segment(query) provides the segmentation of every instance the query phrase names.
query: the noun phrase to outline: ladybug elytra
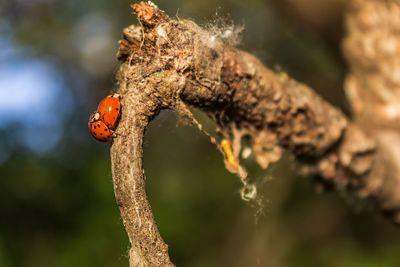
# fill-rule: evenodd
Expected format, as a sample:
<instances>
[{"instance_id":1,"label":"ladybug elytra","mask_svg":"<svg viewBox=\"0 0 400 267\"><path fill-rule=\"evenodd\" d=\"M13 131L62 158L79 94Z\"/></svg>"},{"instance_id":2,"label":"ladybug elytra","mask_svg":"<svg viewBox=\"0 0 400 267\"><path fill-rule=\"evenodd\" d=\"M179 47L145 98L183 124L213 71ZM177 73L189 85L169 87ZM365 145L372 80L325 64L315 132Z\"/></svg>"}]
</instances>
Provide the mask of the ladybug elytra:
<instances>
[{"instance_id":1,"label":"ladybug elytra","mask_svg":"<svg viewBox=\"0 0 400 267\"><path fill-rule=\"evenodd\" d=\"M100 115L101 120L106 124L108 128L113 129L115 129L119 117L121 105L120 102L120 97L118 94L114 94L108 96L101 100L97 109L97 111Z\"/></svg>"},{"instance_id":2,"label":"ladybug elytra","mask_svg":"<svg viewBox=\"0 0 400 267\"><path fill-rule=\"evenodd\" d=\"M88 124L89 130L93 137L102 142L107 142L112 140L114 136L114 129L116 128L120 114L121 105L120 102L120 97L118 94L114 94L108 96L101 100L98 107L96 112L92 113L89 119L89 123Z\"/></svg>"},{"instance_id":3,"label":"ladybug elytra","mask_svg":"<svg viewBox=\"0 0 400 267\"><path fill-rule=\"evenodd\" d=\"M108 128L104 122L100 120L100 116L98 112L94 112L90 117L88 127L89 125L89 130L93 137L102 142L104 142L111 141L113 137L113 131Z\"/></svg>"}]
</instances>

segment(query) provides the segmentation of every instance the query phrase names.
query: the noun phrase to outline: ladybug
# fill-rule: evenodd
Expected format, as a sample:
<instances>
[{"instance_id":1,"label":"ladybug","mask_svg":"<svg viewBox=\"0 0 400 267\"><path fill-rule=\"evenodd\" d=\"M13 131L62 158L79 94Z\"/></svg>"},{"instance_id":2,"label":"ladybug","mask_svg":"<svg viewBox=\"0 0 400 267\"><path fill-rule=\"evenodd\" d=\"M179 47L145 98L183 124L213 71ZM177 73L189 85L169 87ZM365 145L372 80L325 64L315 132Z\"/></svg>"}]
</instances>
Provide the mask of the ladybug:
<instances>
[{"instance_id":1,"label":"ladybug","mask_svg":"<svg viewBox=\"0 0 400 267\"><path fill-rule=\"evenodd\" d=\"M91 133L93 137L97 139L98 141L105 142L111 141L113 138L113 131L101 120L100 119L100 115L98 112L94 112L90 117L88 125L90 133Z\"/></svg>"},{"instance_id":2,"label":"ladybug","mask_svg":"<svg viewBox=\"0 0 400 267\"><path fill-rule=\"evenodd\" d=\"M101 100L97 109L97 113L99 113L100 117L99 119L110 129L114 130L117 124L120 114L121 107L120 100L120 95L118 94L113 94L106 97Z\"/></svg>"}]
</instances>

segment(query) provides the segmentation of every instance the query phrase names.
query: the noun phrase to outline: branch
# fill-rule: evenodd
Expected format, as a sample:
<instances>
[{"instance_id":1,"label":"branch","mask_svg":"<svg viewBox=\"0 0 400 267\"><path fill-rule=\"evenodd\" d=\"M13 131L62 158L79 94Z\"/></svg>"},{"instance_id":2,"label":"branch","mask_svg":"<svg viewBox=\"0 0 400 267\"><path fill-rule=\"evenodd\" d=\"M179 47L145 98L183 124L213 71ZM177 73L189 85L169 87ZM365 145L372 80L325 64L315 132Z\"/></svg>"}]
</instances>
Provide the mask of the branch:
<instances>
[{"instance_id":1,"label":"branch","mask_svg":"<svg viewBox=\"0 0 400 267\"><path fill-rule=\"evenodd\" d=\"M132 25L125 29L117 57L123 62L117 75L122 102L123 111L111 152L115 195L132 247L130 251L130 266L173 266L169 258L167 245L163 241L157 229L145 192L145 179L142 167L142 151L143 133L148 123L161 109L172 109L203 130L186 105L200 108L215 120L220 137L227 144L233 144L233 153L224 145L220 146L213 136L211 140L225 154L227 169L238 174L246 190L253 188L247 179L246 173L239 162L242 138L246 137L258 163L265 169L280 158L283 151L288 151L298 163L301 172L318 176L323 184L335 184L336 188L363 199L372 198L379 203L379 195L368 190L367 183L372 175L375 180L384 179L385 162L381 159L374 160L377 156L373 140L368 137L356 126L350 123L342 113L323 100L305 85L288 77L286 73L275 73L263 65L257 58L232 46L237 34L233 27L204 29L189 20L173 20L153 4L149 2L132 5L142 27ZM252 199L257 197L256 190L245 196Z\"/></svg>"},{"instance_id":2,"label":"branch","mask_svg":"<svg viewBox=\"0 0 400 267\"><path fill-rule=\"evenodd\" d=\"M119 207L125 228L132 246L129 253L130 266L171 266L168 256L168 247L163 241L154 222L154 220L149 203L148 204L145 188L145 180L142 163L142 158L143 152L142 147L144 131L149 121L149 118L153 116L156 108L153 103L148 101L139 94L133 95L126 92L124 95L124 115L121 119L118 131L121 137L115 139L111 151L112 171L115 195L117 204ZM128 108L130 107L139 107L137 108Z\"/></svg>"},{"instance_id":3,"label":"branch","mask_svg":"<svg viewBox=\"0 0 400 267\"><path fill-rule=\"evenodd\" d=\"M400 134L399 130L400 112L400 0L351 0L347 14L346 23L348 33L344 43L344 51L350 65L351 71L346 79L346 92L352 107L355 123L373 138L377 144L376 166L373 174L366 178L362 194L374 199L378 206L396 222L400 224Z\"/></svg>"}]
</instances>

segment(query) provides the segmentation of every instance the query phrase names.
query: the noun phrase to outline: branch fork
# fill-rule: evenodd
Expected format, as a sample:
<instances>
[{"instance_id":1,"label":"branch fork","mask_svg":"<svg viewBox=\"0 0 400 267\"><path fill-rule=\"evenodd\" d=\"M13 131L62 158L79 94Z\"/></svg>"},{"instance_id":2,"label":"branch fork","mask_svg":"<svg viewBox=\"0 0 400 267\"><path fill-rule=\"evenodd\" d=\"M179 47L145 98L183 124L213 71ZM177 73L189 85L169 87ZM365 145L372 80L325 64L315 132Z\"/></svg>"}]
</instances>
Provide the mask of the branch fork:
<instances>
[{"instance_id":1,"label":"branch fork","mask_svg":"<svg viewBox=\"0 0 400 267\"><path fill-rule=\"evenodd\" d=\"M280 159L283 151L287 151L293 156L302 172L317 176L323 184L332 184L360 198L374 200L379 207L393 216L399 214L400 206L391 205L385 207L379 202L383 199L391 199L394 193L383 192L382 181L387 178L385 161L380 158L375 141L358 126L350 122L340 111L323 100L305 85L292 79L285 72L276 73L266 67L255 57L232 46L226 34L204 29L189 20L173 20L150 1L131 5L141 26L132 25L124 29L117 56L122 63L117 75L118 93L122 95L122 116L116 133L121 137L114 140L111 150L113 180L116 198L131 245L130 254L130 266L174 266L168 255L168 248L158 231L145 191L145 179L142 162L142 148L144 132L149 122L163 109L172 109L203 131L202 127L191 114L187 106L194 106L204 111L215 121L221 135L222 143L211 136L211 141L223 152L228 169L238 174L244 185L248 185L244 168L240 166L239 157L242 137L246 137L258 163L263 169ZM253 193L248 186L245 191L252 198Z\"/></svg>"}]
</instances>

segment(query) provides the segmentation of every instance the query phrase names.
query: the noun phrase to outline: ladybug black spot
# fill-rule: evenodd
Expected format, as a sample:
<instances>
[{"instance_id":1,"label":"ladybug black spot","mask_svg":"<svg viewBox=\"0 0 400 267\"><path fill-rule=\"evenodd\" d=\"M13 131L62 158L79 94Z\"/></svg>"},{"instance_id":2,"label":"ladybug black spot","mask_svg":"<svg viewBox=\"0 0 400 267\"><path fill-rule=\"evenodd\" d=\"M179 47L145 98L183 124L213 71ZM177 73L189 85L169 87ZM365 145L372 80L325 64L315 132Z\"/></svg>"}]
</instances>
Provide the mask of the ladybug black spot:
<instances>
[{"instance_id":1,"label":"ladybug black spot","mask_svg":"<svg viewBox=\"0 0 400 267\"><path fill-rule=\"evenodd\" d=\"M95 133L92 134L95 136L97 136L97 134Z\"/></svg>"},{"instance_id":2,"label":"ladybug black spot","mask_svg":"<svg viewBox=\"0 0 400 267\"><path fill-rule=\"evenodd\" d=\"M116 111L119 111L119 108L116 108Z\"/></svg>"},{"instance_id":3,"label":"ladybug black spot","mask_svg":"<svg viewBox=\"0 0 400 267\"><path fill-rule=\"evenodd\" d=\"M107 132L108 130L109 129L105 128L104 131Z\"/></svg>"},{"instance_id":4,"label":"ladybug black spot","mask_svg":"<svg viewBox=\"0 0 400 267\"><path fill-rule=\"evenodd\" d=\"M104 134L100 133L100 137L101 136Z\"/></svg>"}]
</instances>

